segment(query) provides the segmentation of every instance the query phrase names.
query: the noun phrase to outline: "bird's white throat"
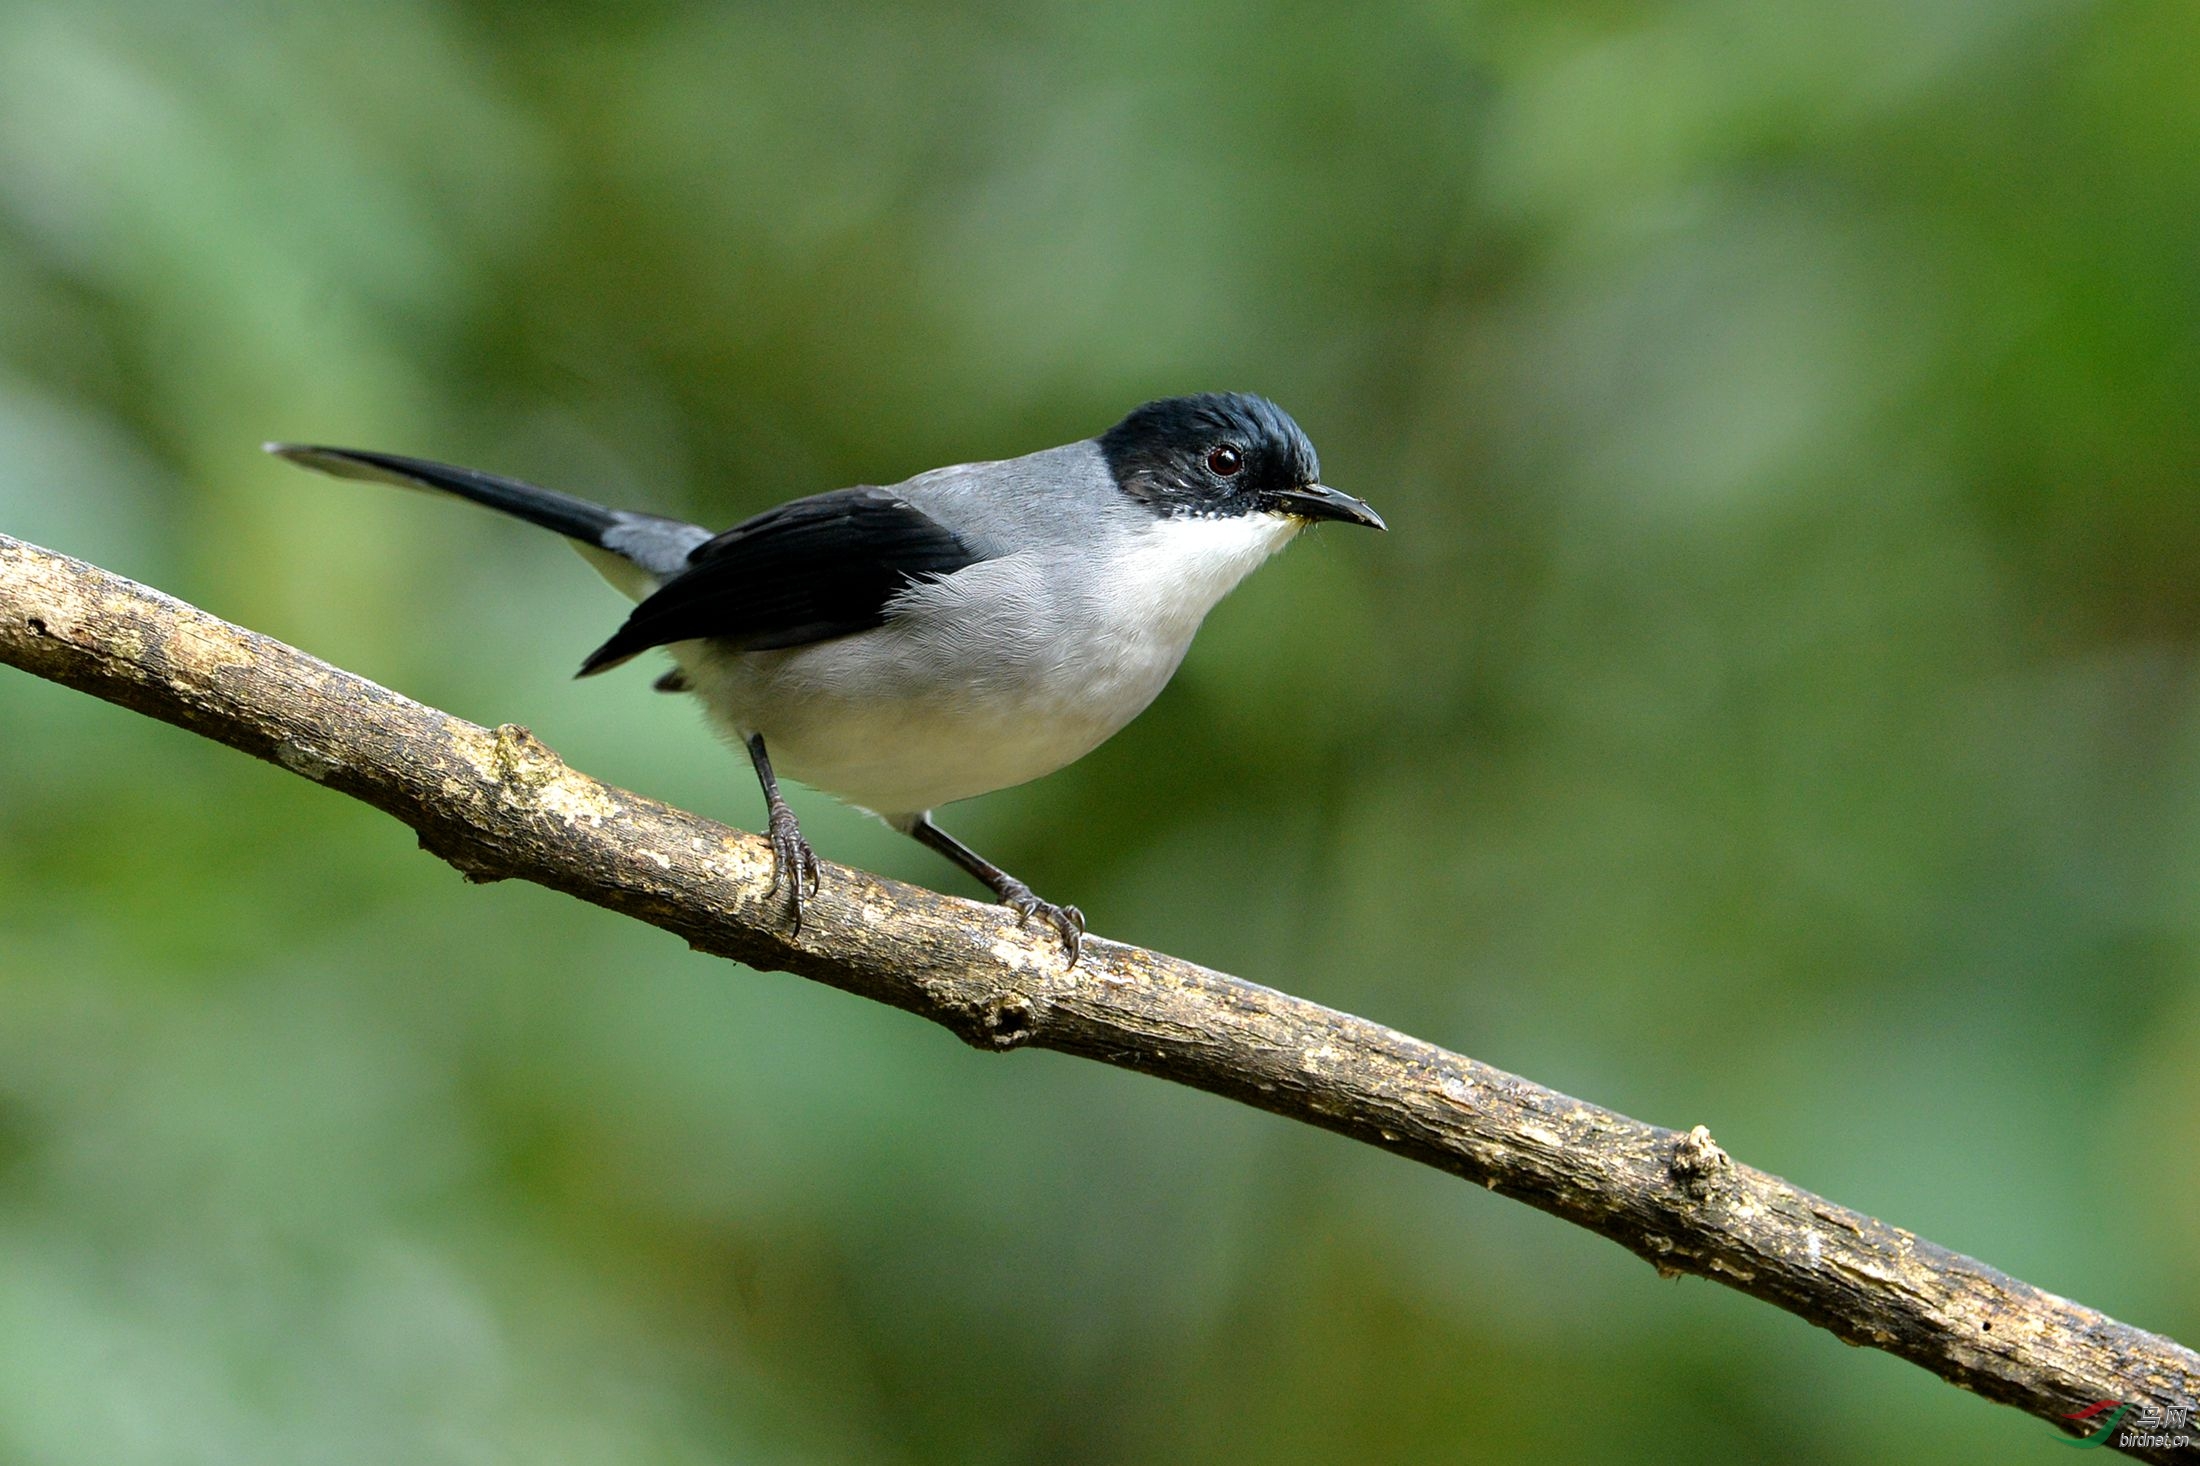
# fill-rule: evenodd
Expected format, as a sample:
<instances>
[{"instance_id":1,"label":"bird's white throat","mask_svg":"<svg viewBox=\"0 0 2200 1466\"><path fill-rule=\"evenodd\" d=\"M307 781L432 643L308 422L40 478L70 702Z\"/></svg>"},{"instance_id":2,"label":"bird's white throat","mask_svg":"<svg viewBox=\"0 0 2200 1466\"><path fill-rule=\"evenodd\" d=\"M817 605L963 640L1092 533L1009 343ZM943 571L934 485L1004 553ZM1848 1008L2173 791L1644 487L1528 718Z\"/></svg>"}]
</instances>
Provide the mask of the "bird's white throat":
<instances>
[{"instance_id":1,"label":"bird's white throat","mask_svg":"<svg viewBox=\"0 0 2200 1466\"><path fill-rule=\"evenodd\" d=\"M1228 517L1173 517L1157 519L1116 559L1116 584L1125 598L1136 603L1136 613L1187 638L1228 592L1303 529L1305 522L1288 516L1257 512Z\"/></svg>"}]
</instances>

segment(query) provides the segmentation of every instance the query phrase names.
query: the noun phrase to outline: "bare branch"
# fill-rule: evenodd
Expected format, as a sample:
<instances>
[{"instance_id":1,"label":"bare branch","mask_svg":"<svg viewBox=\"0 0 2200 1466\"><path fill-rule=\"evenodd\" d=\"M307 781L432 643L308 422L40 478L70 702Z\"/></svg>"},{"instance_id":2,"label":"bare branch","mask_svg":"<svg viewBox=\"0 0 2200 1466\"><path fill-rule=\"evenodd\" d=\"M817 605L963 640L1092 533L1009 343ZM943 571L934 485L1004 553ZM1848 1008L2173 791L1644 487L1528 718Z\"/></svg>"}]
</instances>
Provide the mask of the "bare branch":
<instances>
[{"instance_id":1,"label":"bare branch","mask_svg":"<svg viewBox=\"0 0 2200 1466\"><path fill-rule=\"evenodd\" d=\"M1614 1240L1666 1273L1696 1273L1777 1305L1854 1343L1886 1349L1964 1388L2075 1430L2064 1417L2107 1399L2173 1407L2200 1401L2200 1355L1731 1160L1701 1126L1684 1134L1646 1125L1358 1018L1147 950L1091 939L1078 967L1068 970L1050 930L1021 930L1006 912L830 866L798 939L786 935L766 842L576 773L522 728L481 729L97 568L0 535L0 660L214 739L371 804L415 828L424 846L477 881L521 877L666 929L701 951L802 975L936 1021L979 1048L1045 1047L1156 1075L1350 1136L1491 1188ZM2173 1460L2169 1448L2138 1448L2141 1459Z\"/></svg>"}]
</instances>

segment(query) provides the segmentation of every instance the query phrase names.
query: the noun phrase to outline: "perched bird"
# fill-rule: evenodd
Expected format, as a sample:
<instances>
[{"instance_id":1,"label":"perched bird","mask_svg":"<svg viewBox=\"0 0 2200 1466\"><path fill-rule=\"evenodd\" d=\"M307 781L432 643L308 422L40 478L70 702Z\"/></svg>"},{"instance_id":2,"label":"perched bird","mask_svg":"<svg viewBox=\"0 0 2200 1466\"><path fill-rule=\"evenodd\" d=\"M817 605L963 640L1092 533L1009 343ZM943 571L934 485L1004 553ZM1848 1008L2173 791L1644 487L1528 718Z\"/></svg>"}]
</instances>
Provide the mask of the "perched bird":
<instances>
[{"instance_id":1,"label":"perched bird","mask_svg":"<svg viewBox=\"0 0 2200 1466\"><path fill-rule=\"evenodd\" d=\"M1077 907L1054 905L941 830L930 817L936 807L1046 775L1091 751L1142 711L1170 679L1207 612L1247 574L1316 519L1385 528L1369 504L1320 483L1315 449L1289 415L1257 395L1209 394L1148 402L1100 436L1010 459L942 467L887 487L852 487L786 502L718 534L678 520L611 508L493 474L389 453L274 443L266 451L332 475L444 491L566 535L612 584L639 602L623 626L583 661L579 676L595 675L659 646L676 662L656 687L693 694L749 754L765 795L777 887L786 887L795 931L820 869L777 785L775 769L869 811L960 865L1026 921L1037 915L1057 930L1074 965L1085 923Z\"/></svg>"}]
</instances>

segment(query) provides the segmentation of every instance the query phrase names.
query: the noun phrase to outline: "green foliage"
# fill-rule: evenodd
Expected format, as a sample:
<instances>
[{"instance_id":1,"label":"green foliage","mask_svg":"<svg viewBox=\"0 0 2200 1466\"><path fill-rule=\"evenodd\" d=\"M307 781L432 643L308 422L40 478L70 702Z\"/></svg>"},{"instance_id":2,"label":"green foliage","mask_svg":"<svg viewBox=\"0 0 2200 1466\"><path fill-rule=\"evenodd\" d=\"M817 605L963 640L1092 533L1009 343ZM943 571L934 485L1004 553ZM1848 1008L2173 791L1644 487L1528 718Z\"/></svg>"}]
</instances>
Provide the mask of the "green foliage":
<instances>
[{"instance_id":1,"label":"green foliage","mask_svg":"<svg viewBox=\"0 0 2200 1466\"><path fill-rule=\"evenodd\" d=\"M334 440L453 458L722 523L790 495L1083 436L1148 395L1239 387L1277 396L1393 534L1316 533L1223 606L1162 703L1084 765L947 822L1097 927L1356 1010L1662 1123L1707 1123L1734 1153L2145 1326L2200 1337L2200 573L2198 11L2186 4L1249 6L250 5L0 5L0 528L116 568L479 721L521 721L591 773L753 825L747 773L646 676L567 681L619 605L550 539L447 503L308 478L256 454L266 437ZM282 773L22 676L0 675L0 1458L19 1462L823 1462L2019 1459L2046 1429L1477 1191L1212 1100L1044 1055L987 1061L892 1013L697 958L652 932L528 888L467 889L384 820ZM816 797L799 806L827 855L961 891L925 852Z\"/></svg>"}]
</instances>

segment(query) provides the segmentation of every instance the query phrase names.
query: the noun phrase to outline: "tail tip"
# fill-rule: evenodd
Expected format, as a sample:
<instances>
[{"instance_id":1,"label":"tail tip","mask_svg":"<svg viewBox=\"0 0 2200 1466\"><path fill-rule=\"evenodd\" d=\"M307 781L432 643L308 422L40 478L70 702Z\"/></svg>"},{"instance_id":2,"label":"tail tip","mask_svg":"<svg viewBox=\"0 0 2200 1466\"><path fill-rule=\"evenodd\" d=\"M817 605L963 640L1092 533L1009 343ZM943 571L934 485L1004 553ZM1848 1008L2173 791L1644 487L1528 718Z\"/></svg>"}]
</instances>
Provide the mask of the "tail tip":
<instances>
[{"instance_id":1,"label":"tail tip","mask_svg":"<svg viewBox=\"0 0 2200 1466\"><path fill-rule=\"evenodd\" d=\"M638 655L638 651L621 645L618 639L614 638L593 652L585 659L575 675L576 679L588 678L610 670L631 660Z\"/></svg>"}]
</instances>

